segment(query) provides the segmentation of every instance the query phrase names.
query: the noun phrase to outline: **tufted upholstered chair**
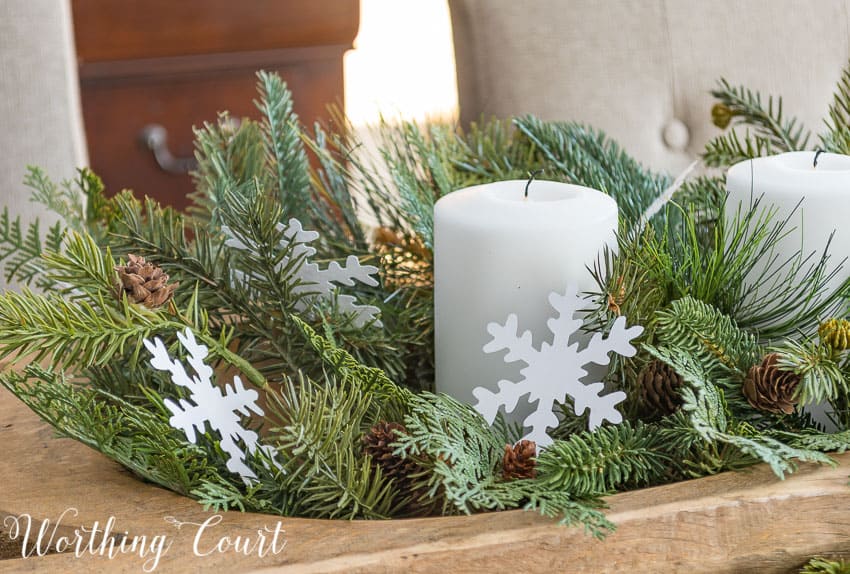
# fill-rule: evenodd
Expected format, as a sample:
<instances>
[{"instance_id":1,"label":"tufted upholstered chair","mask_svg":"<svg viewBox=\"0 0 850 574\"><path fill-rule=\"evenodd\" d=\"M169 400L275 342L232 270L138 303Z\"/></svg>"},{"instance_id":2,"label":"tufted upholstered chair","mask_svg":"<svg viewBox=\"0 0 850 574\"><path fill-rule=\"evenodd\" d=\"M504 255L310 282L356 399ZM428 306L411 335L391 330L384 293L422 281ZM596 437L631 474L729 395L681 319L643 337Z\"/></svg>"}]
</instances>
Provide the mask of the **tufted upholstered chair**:
<instances>
[{"instance_id":1,"label":"tufted upholstered chair","mask_svg":"<svg viewBox=\"0 0 850 574\"><path fill-rule=\"evenodd\" d=\"M529 113L548 119L574 120L600 128L622 144L634 156L651 167L675 172L686 166L718 130L710 122L710 91L720 77L769 94L784 95L784 112L795 115L814 131L819 130L833 91L850 54L850 0L523 0L449 0L455 45L461 120L465 122L492 115L500 117Z\"/></svg>"},{"instance_id":2,"label":"tufted upholstered chair","mask_svg":"<svg viewBox=\"0 0 850 574\"><path fill-rule=\"evenodd\" d=\"M1 0L0 5L0 206L8 206L12 214L21 214L26 221L38 217L45 223L51 222L41 206L29 201L30 192L22 184L27 165L40 165L53 180L73 178L76 167L85 165L87 159L79 101L79 92L70 5L67 0Z\"/></svg>"}]
</instances>

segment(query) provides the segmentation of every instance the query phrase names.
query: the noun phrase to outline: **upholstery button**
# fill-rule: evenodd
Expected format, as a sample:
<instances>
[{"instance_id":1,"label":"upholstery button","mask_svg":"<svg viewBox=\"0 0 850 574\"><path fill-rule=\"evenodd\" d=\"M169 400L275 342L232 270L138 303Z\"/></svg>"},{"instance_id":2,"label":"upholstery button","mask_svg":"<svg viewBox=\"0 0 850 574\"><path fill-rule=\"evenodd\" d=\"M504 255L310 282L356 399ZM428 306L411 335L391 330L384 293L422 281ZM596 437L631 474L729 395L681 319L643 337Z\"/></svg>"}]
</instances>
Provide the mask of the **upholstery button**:
<instances>
[{"instance_id":1,"label":"upholstery button","mask_svg":"<svg viewBox=\"0 0 850 574\"><path fill-rule=\"evenodd\" d=\"M673 118L665 125L662 131L662 137L665 144L668 148L674 151L684 151L687 147L690 141L690 135L688 127L679 119Z\"/></svg>"}]
</instances>

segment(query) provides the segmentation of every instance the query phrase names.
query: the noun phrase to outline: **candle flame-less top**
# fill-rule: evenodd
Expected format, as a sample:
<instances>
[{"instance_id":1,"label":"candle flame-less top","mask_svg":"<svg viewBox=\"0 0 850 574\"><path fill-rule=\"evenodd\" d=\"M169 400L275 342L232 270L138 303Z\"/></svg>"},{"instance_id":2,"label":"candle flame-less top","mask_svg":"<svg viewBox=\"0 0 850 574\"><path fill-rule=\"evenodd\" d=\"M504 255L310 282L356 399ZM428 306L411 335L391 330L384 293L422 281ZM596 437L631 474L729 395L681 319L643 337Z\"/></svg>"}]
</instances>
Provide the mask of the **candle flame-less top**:
<instances>
[{"instance_id":1,"label":"candle flame-less top","mask_svg":"<svg viewBox=\"0 0 850 574\"><path fill-rule=\"evenodd\" d=\"M511 229L519 227L532 227L554 223L565 228L587 228L610 220L612 216L616 219L617 208L614 199L592 188L547 181L535 180L530 185L527 198L524 194L527 181L519 180L510 180L465 188L450 194L440 199L435 206L435 218L448 219L468 225L490 227L505 224Z\"/></svg>"},{"instance_id":2,"label":"candle flame-less top","mask_svg":"<svg viewBox=\"0 0 850 574\"><path fill-rule=\"evenodd\" d=\"M766 193L770 201L789 200L795 204L804 197L819 197L839 193L843 195L842 200L850 199L850 177L850 156L830 153L820 153L814 166L815 151L802 151L757 158L737 163L729 169L727 176L727 186L730 192L744 192L747 196L752 186L755 199Z\"/></svg>"}]
</instances>

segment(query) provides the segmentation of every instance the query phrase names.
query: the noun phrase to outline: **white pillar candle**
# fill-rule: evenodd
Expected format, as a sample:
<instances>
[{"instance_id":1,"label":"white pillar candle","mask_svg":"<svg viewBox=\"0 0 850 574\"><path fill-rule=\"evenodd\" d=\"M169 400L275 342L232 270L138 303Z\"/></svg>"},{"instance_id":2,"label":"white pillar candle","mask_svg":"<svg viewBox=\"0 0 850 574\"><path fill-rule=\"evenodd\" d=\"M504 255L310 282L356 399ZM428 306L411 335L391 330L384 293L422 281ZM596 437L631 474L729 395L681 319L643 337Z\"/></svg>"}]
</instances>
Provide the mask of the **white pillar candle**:
<instances>
[{"instance_id":1,"label":"white pillar candle","mask_svg":"<svg viewBox=\"0 0 850 574\"><path fill-rule=\"evenodd\" d=\"M483 347L491 339L486 329L488 323L504 321L510 313L518 314L520 331L531 330L537 343L547 337L546 320L553 314L547 298L551 292L563 293L570 283L582 290L592 290L595 284L589 270L606 244L615 250L618 215L616 201L595 189L549 181L532 181L528 196L524 195L527 182L517 180L481 185L457 191L440 199L434 208L436 390L450 395L463 402L474 404L472 390L480 385L495 389L501 379L514 380L519 367L505 364L500 356L484 354ZM524 420L521 402L510 418L514 420Z\"/></svg>"},{"instance_id":2,"label":"white pillar candle","mask_svg":"<svg viewBox=\"0 0 850 574\"><path fill-rule=\"evenodd\" d=\"M835 234L829 246L829 272L850 255L850 156L828 153L820 153L814 166L815 152L788 152L786 153L739 162L728 170L726 183L728 194L726 202L727 220L733 221L737 211L745 214L752 201L761 198L760 209L776 208L773 222L778 223L790 217L785 229L787 235L778 242L775 252L778 264L787 260L799 251L805 257L814 252L815 256L810 259L810 263L816 263L827 246L830 235ZM846 261L841 271L828 282L827 292L834 290L850 275L850 261ZM770 293L759 293L757 297L767 297ZM754 273L763 268L763 264Z\"/></svg>"}]
</instances>

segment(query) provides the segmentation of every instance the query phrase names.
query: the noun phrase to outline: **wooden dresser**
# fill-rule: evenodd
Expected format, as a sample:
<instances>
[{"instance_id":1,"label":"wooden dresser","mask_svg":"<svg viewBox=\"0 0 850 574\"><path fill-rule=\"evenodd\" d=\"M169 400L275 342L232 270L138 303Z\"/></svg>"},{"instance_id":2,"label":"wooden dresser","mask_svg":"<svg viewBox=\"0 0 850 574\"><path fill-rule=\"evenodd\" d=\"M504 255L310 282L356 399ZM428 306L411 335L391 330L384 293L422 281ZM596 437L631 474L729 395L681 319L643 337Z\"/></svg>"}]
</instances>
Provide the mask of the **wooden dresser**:
<instances>
[{"instance_id":1,"label":"wooden dresser","mask_svg":"<svg viewBox=\"0 0 850 574\"><path fill-rule=\"evenodd\" d=\"M216 118L219 111L227 110L235 117L255 116L256 70L278 71L293 91L296 111L305 124L326 117L326 105L343 103L343 55L352 45L359 26L359 0L91 0L72 0L83 112L91 167L100 174L111 193L130 187L140 196L149 195L165 203L183 208L192 185L187 170L192 168L193 127ZM158 148L158 159L151 148Z\"/></svg>"}]
</instances>

